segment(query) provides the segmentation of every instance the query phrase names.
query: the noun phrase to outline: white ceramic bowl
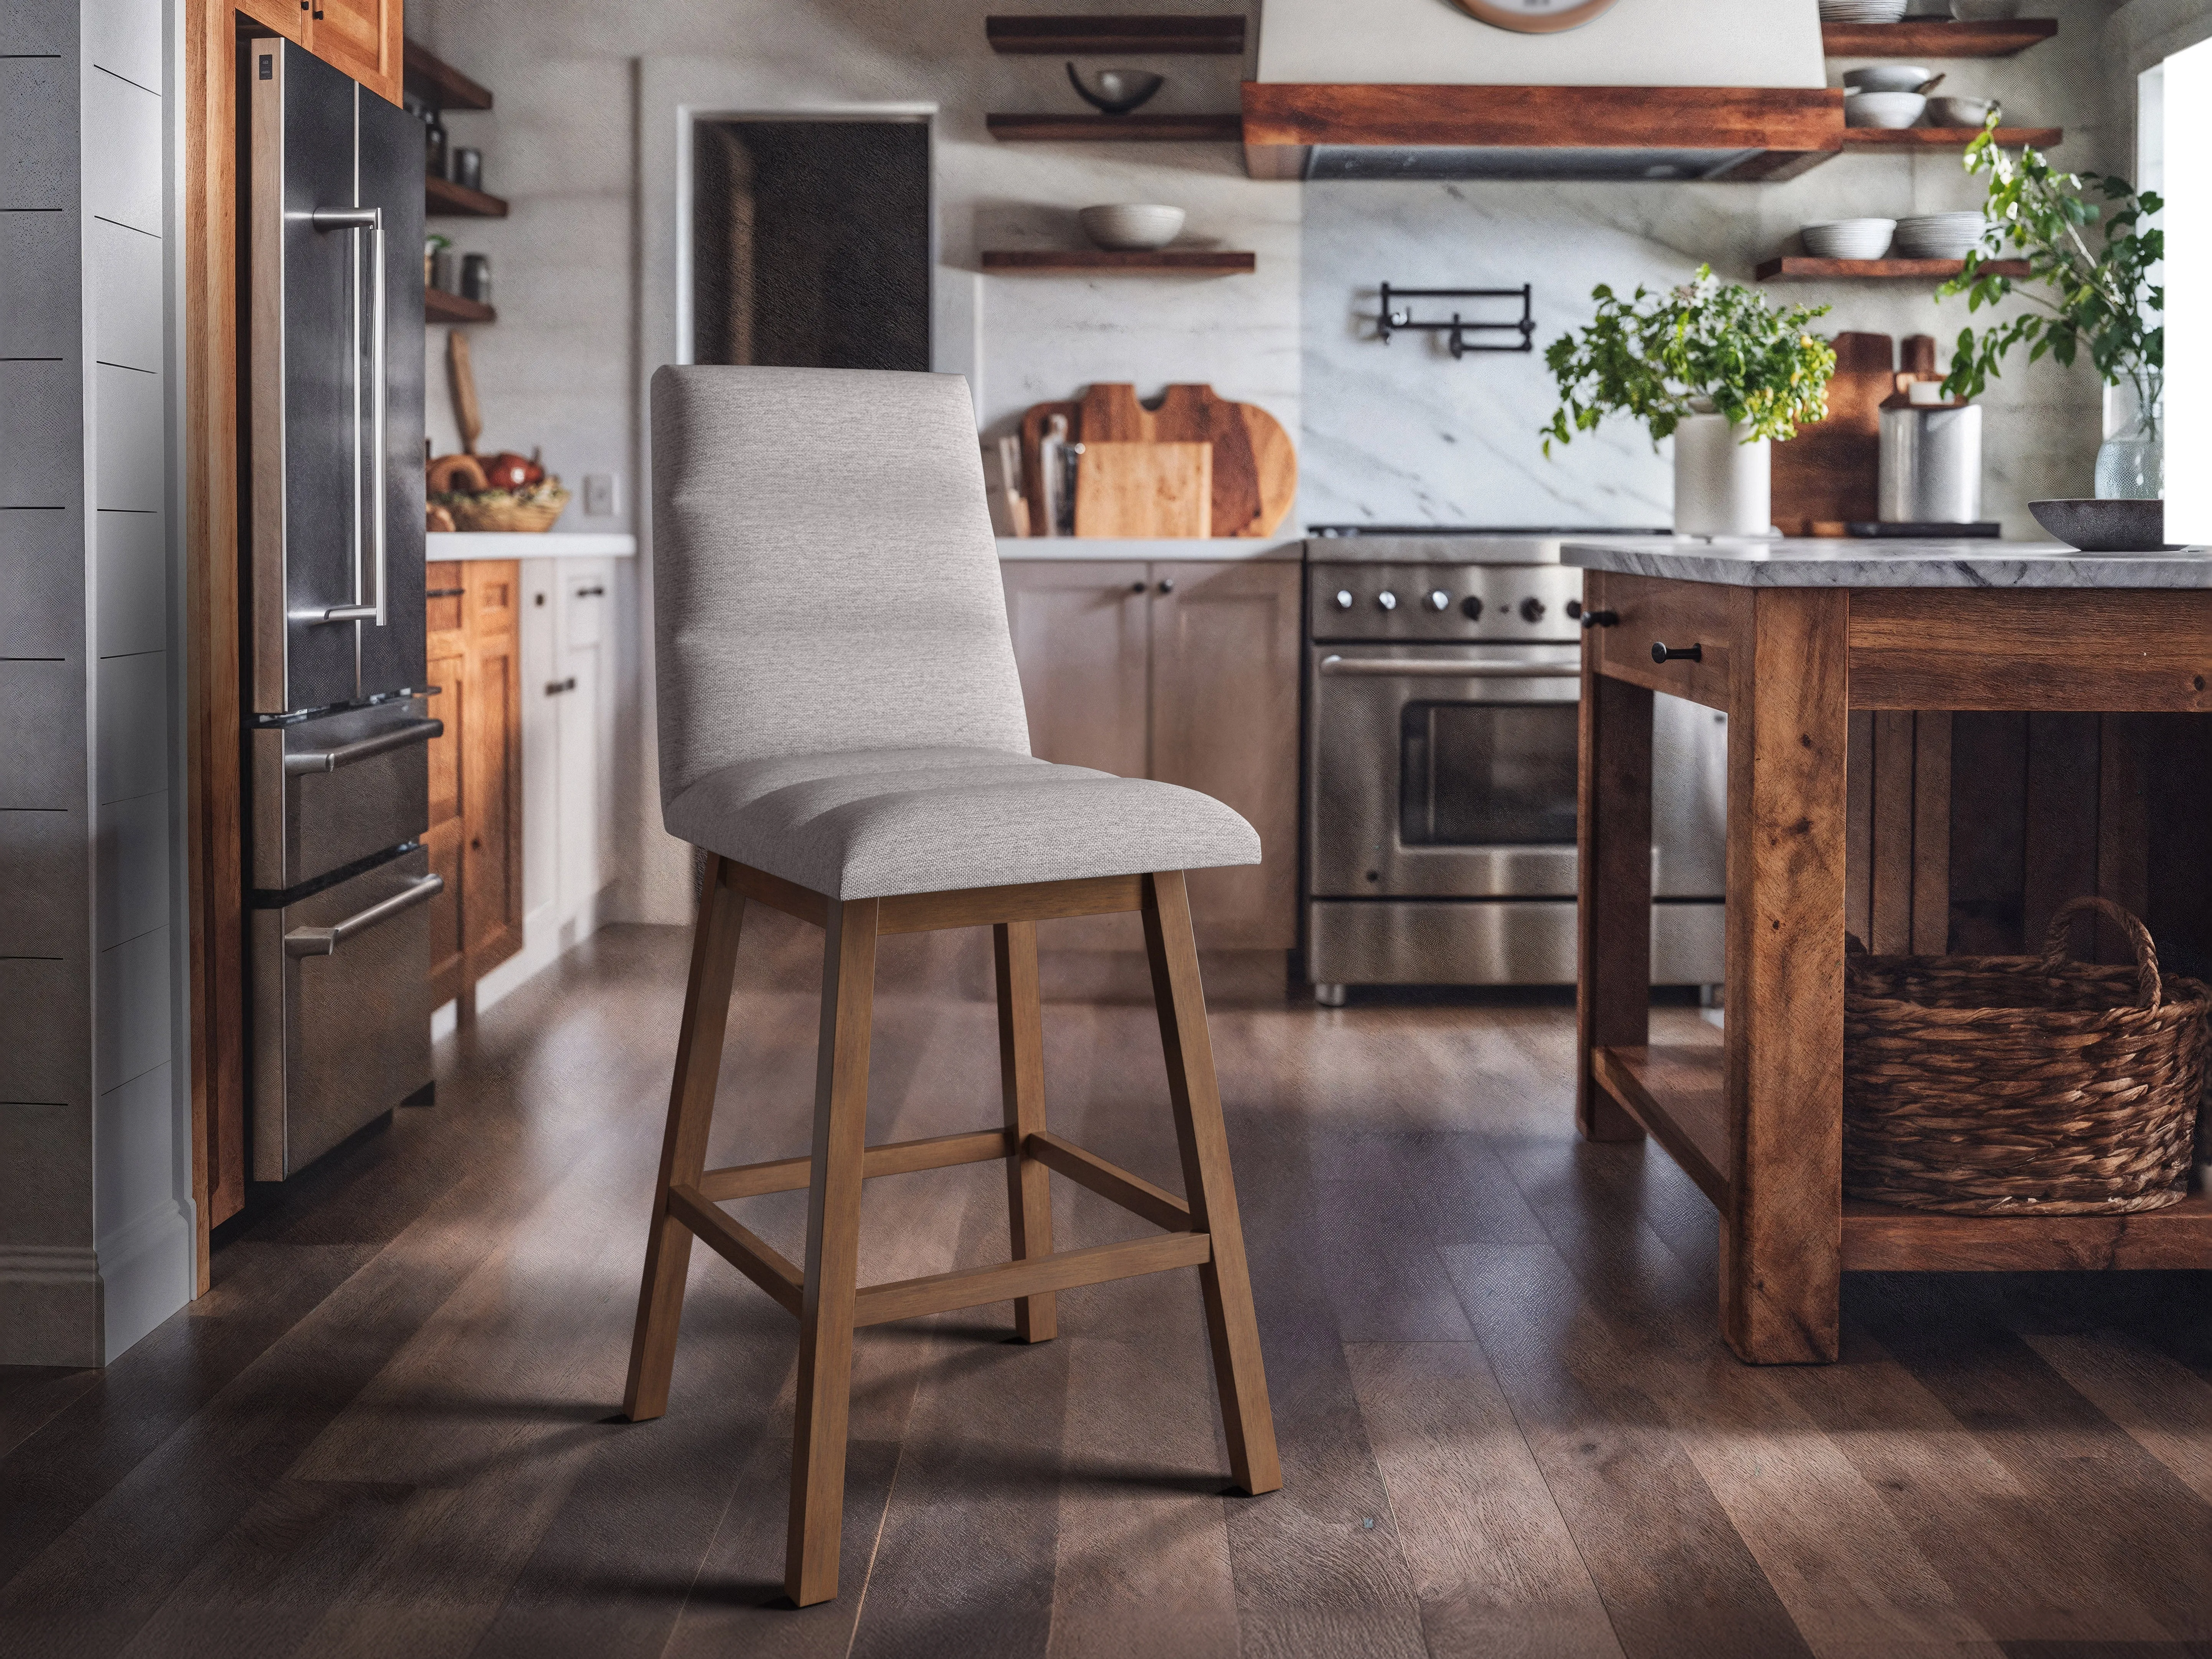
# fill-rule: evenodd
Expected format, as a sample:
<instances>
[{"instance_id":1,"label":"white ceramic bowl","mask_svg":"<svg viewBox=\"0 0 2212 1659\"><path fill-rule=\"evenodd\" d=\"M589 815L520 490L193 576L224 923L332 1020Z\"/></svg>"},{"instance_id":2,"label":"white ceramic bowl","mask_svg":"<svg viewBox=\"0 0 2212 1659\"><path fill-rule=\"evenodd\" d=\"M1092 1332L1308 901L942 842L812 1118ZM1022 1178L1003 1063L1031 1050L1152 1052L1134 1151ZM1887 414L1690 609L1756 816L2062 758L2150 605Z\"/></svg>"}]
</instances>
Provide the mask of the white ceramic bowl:
<instances>
[{"instance_id":1,"label":"white ceramic bowl","mask_svg":"<svg viewBox=\"0 0 2212 1659\"><path fill-rule=\"evenodd\" d=\"M1916 92L1933 77L1933 72L1921 66L1886 64L1864 67L1847 71L1841 78L1848 94Z\"/></svg>"},{"instance_id":2,"label":"white ceramic bowl","mask_svg":"<svg viewBox=\"0 0 2212 1659\"><path fill-rule=\"evenodd\" d=\"M1976 210L1905 217L1897 222L1894 246L1899 258L1960 259L1979 241L1985 222L1982 211Z\"/></svg>"},{"instance_id":3,"label":"white ceramic bowl","mask_svg":"<svg viewBox=\"0 0 2212 1659\"><path fill-rule=\"evenodd\" d=\"M1927 118L1929 125L1948 128L1978 128L1983 125L1990 110L1996 106L1994 100L1979 98L1937 96L1928 100Z\"/></svg>"},{"instance_id":4,"label":"white ceramic bowl","mask_svg":"<svg viewBox=\"0 0 2212 1659\"><path fill-rule=\"evenodd\" d=\"M1182 229L1187 216L1184 210L1165 204L1098 204L1080 210L1078 217L1085 234L1102 248L1112 251L1152 251L1166 246Z\"/></svg>"},{"instance_id":5,"label":"white ceramic bowl","mask_svg":"<svg viewBox=\"0 0 2212 1659\"><path fill-rule=\"evenodd\" d=\"M1863 92L1850 96L1845 100L1844 117L1847 126L1895 130L1910 128L1921 119L1928 100L1920 94L1900 92Z\"/></svg>"},{"instance_id":6,"label":"white ceramic bowl","mask_svg":"<svg viewBox=\"0 0 2212 1659\"><path fill-rule=\"evenodd\" d=\"M1808 224L1800 232L1807 252L1814 258L1858 260L1879 259L1888 251L1897 222L1885 218L1859 218Z\"/></svg>"},{"instance_id":7,"label":"white ceramic bowl","mask_svg":"<svg viewBox=\"0 0 2212 1659\"><path fill-rule=\"evenodd\" d=\"M1950 10L1954 19L1964 21L2002 21L2017 17L2021 9L2022 0L1950 0Z\"/></svg>"},{"instance_id":8,"label":"white ceramic bowl","mask_svg":"<svg viewBox=\"0 0 2212 1659\"><path fill-rule=\"evenodd\" d=\"M1895 22L1904 18L1910 0L1820 0L1818 10L1820 21L1826 22L1866 23Z\"/></svg>"}]
</instances>

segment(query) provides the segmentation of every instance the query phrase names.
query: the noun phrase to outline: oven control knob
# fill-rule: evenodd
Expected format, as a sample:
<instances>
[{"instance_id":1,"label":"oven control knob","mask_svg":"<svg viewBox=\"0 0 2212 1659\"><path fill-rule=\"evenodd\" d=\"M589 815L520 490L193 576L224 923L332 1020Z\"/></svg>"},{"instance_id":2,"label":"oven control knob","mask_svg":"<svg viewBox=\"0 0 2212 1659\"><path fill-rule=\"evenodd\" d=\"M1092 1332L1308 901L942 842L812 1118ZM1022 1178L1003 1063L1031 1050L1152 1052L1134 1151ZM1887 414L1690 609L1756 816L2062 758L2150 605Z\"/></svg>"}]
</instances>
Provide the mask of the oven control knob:
<instances>
[{"instance_id":1,"label":"oven control knob","mask_svg":"<svg viewBox=\"0 0 2212 1659\"><path fill-rule=\"evenodd\" d=\"M1524 599L1518 607L1519 614L1523 621L1531 623L1541 621L1547 613L1547 608L1543 602L1532 597Z\"/></svg>"},{"instance_id":2,"label":"oven control knob","mask_svg":"<svg viewBox=\"0 0 2212 1659\"><path fill-rule=\"evenodd\" d=\"M1449 594L1443 589L1431 590L1426 596L1425 603L1431 611L1441 614L1449 610L1451 602Z\"/></svg>"},{"instance_id":3,"label":"oven control knob","mask_svg":"<svg viewBox=\"0 0 2212 1659\"><path fill-rule=\"evenodd\" d=\"M1339 589L1334 596L1334 602L1339 611L1349 611L1354 605L1354 597L1349 590Z\"/></svg>"},{"instance_id":4,"label":"oven control knob","mask_svg":"<svg viewBox=\"0 0 2212 1659\"><path fill-rule=\"evenodd\" d=\"M1392 592L1386 590L1378 594L1376 602L1380 607L1386 611L1395 611L1398 603L1395 594Z\"/></svg>"},{"instance_id":5,"label":"oven control knob","mask_svg":"<svg viewBox=\"0 0 2212 1659\"><path fill-rule=\"evenodd\" d=\"M1480 620L1485 611L1484 600L1477 596L1470 596L1461 602L1462 613L1470 620Z\"/></svg>"}]
</instances>

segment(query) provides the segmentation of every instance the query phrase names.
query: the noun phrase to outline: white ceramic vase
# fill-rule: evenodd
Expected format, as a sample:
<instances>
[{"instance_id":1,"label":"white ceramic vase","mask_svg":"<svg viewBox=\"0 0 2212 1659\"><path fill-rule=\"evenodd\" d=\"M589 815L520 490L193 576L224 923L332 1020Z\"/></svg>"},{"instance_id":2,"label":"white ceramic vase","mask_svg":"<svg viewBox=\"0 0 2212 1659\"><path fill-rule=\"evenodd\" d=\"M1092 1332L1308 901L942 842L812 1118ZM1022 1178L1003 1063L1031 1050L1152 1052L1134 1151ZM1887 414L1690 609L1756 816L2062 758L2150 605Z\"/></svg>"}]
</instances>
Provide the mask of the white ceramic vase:
<instances>
[{"instance_id":1,"label":"white ceramic vase","mask_svg":"<svg viewBox=\"0 0 2212 1659\"><path fill-rule=\"evenodd\" d=\"M1698 413L1685 416L1674 432L1674 530L1680 535L1709 537L1765 536L1771 532L1771 441L1762 439L1748 444L1739 442L1737 430L1719 413Z\"/></svg>"}]
</instances>

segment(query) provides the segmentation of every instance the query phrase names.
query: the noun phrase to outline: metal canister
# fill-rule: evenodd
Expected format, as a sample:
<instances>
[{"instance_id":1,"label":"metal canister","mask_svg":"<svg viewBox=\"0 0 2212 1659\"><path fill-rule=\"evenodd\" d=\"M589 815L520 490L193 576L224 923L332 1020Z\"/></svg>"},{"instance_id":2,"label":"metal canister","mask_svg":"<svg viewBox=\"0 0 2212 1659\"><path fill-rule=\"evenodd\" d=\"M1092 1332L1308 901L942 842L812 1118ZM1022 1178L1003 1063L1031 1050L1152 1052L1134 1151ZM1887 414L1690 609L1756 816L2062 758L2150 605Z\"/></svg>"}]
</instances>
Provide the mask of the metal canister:
<instances>
[{"instance_id":1,"label":"metal canister","mask_svg":"<svg viewBox=\"0 0 2212 1659\"><path fill-rule=\"evenodd\" d=\"M1977 404L1949 405L1887 406L1881 410L1879 450L1879 516L1884 523L1967 524L1978 521L1981 515L1982 410Z\"/></svg>"}]
</instances>

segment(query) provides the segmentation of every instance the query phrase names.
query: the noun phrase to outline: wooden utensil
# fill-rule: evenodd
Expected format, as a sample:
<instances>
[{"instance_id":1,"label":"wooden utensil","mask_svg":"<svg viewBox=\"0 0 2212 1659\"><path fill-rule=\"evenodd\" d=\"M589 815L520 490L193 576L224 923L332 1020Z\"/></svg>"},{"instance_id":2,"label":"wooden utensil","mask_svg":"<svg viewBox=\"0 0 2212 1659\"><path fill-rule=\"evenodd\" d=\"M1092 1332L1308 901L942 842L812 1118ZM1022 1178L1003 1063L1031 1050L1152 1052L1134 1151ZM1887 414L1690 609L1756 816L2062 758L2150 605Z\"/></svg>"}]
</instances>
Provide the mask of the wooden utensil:
<instances>
[{"instance_id":1,"label":"wooden utensil","mask_svg":"<svg viewBox=\"0 0 2212 1659\"><path fill-rule=\"evenodd\" d=\"M455 416L462 441L462 453L474 455L483 428L465 331L457 328L448 331L448 373Z\"/></svg>"},{"instance_id":2,"label":"wooden utensil","mask_svg":"<svg viewBox=\"0 0 2212 1659\"><path fill-rule=\"evenodd\" d=\"M1212 445L1200 442L1102 441L1086 439L1078 462L1074 534L1079 538L1206 538L1210 532L1214 477Z\"/></svg>"},{"instance_id":3,"label":"wooden utensil","mask_svg":"<svg viewBox=\"0 0 2212 1659\"><path fill-rule=\"evenodd\" d=\"M1046 419L1056 413L1070 416L1072 437L1079 441L1200 442L1211 444L1213 453L1210 517L1214 536L1258 537L1273 534L1288 514L1296 497L1297 472L1295 449L1282 425L1261 408L1223 398L1206 384L1169 386L1156 410L1145 409L1127 383L1099 383L1090 387L1081 401L1039 404L1025 412L1023 422L1024 461L1030 477L1036 476L1036 441Z\"/></svg>"}]
</instances>

